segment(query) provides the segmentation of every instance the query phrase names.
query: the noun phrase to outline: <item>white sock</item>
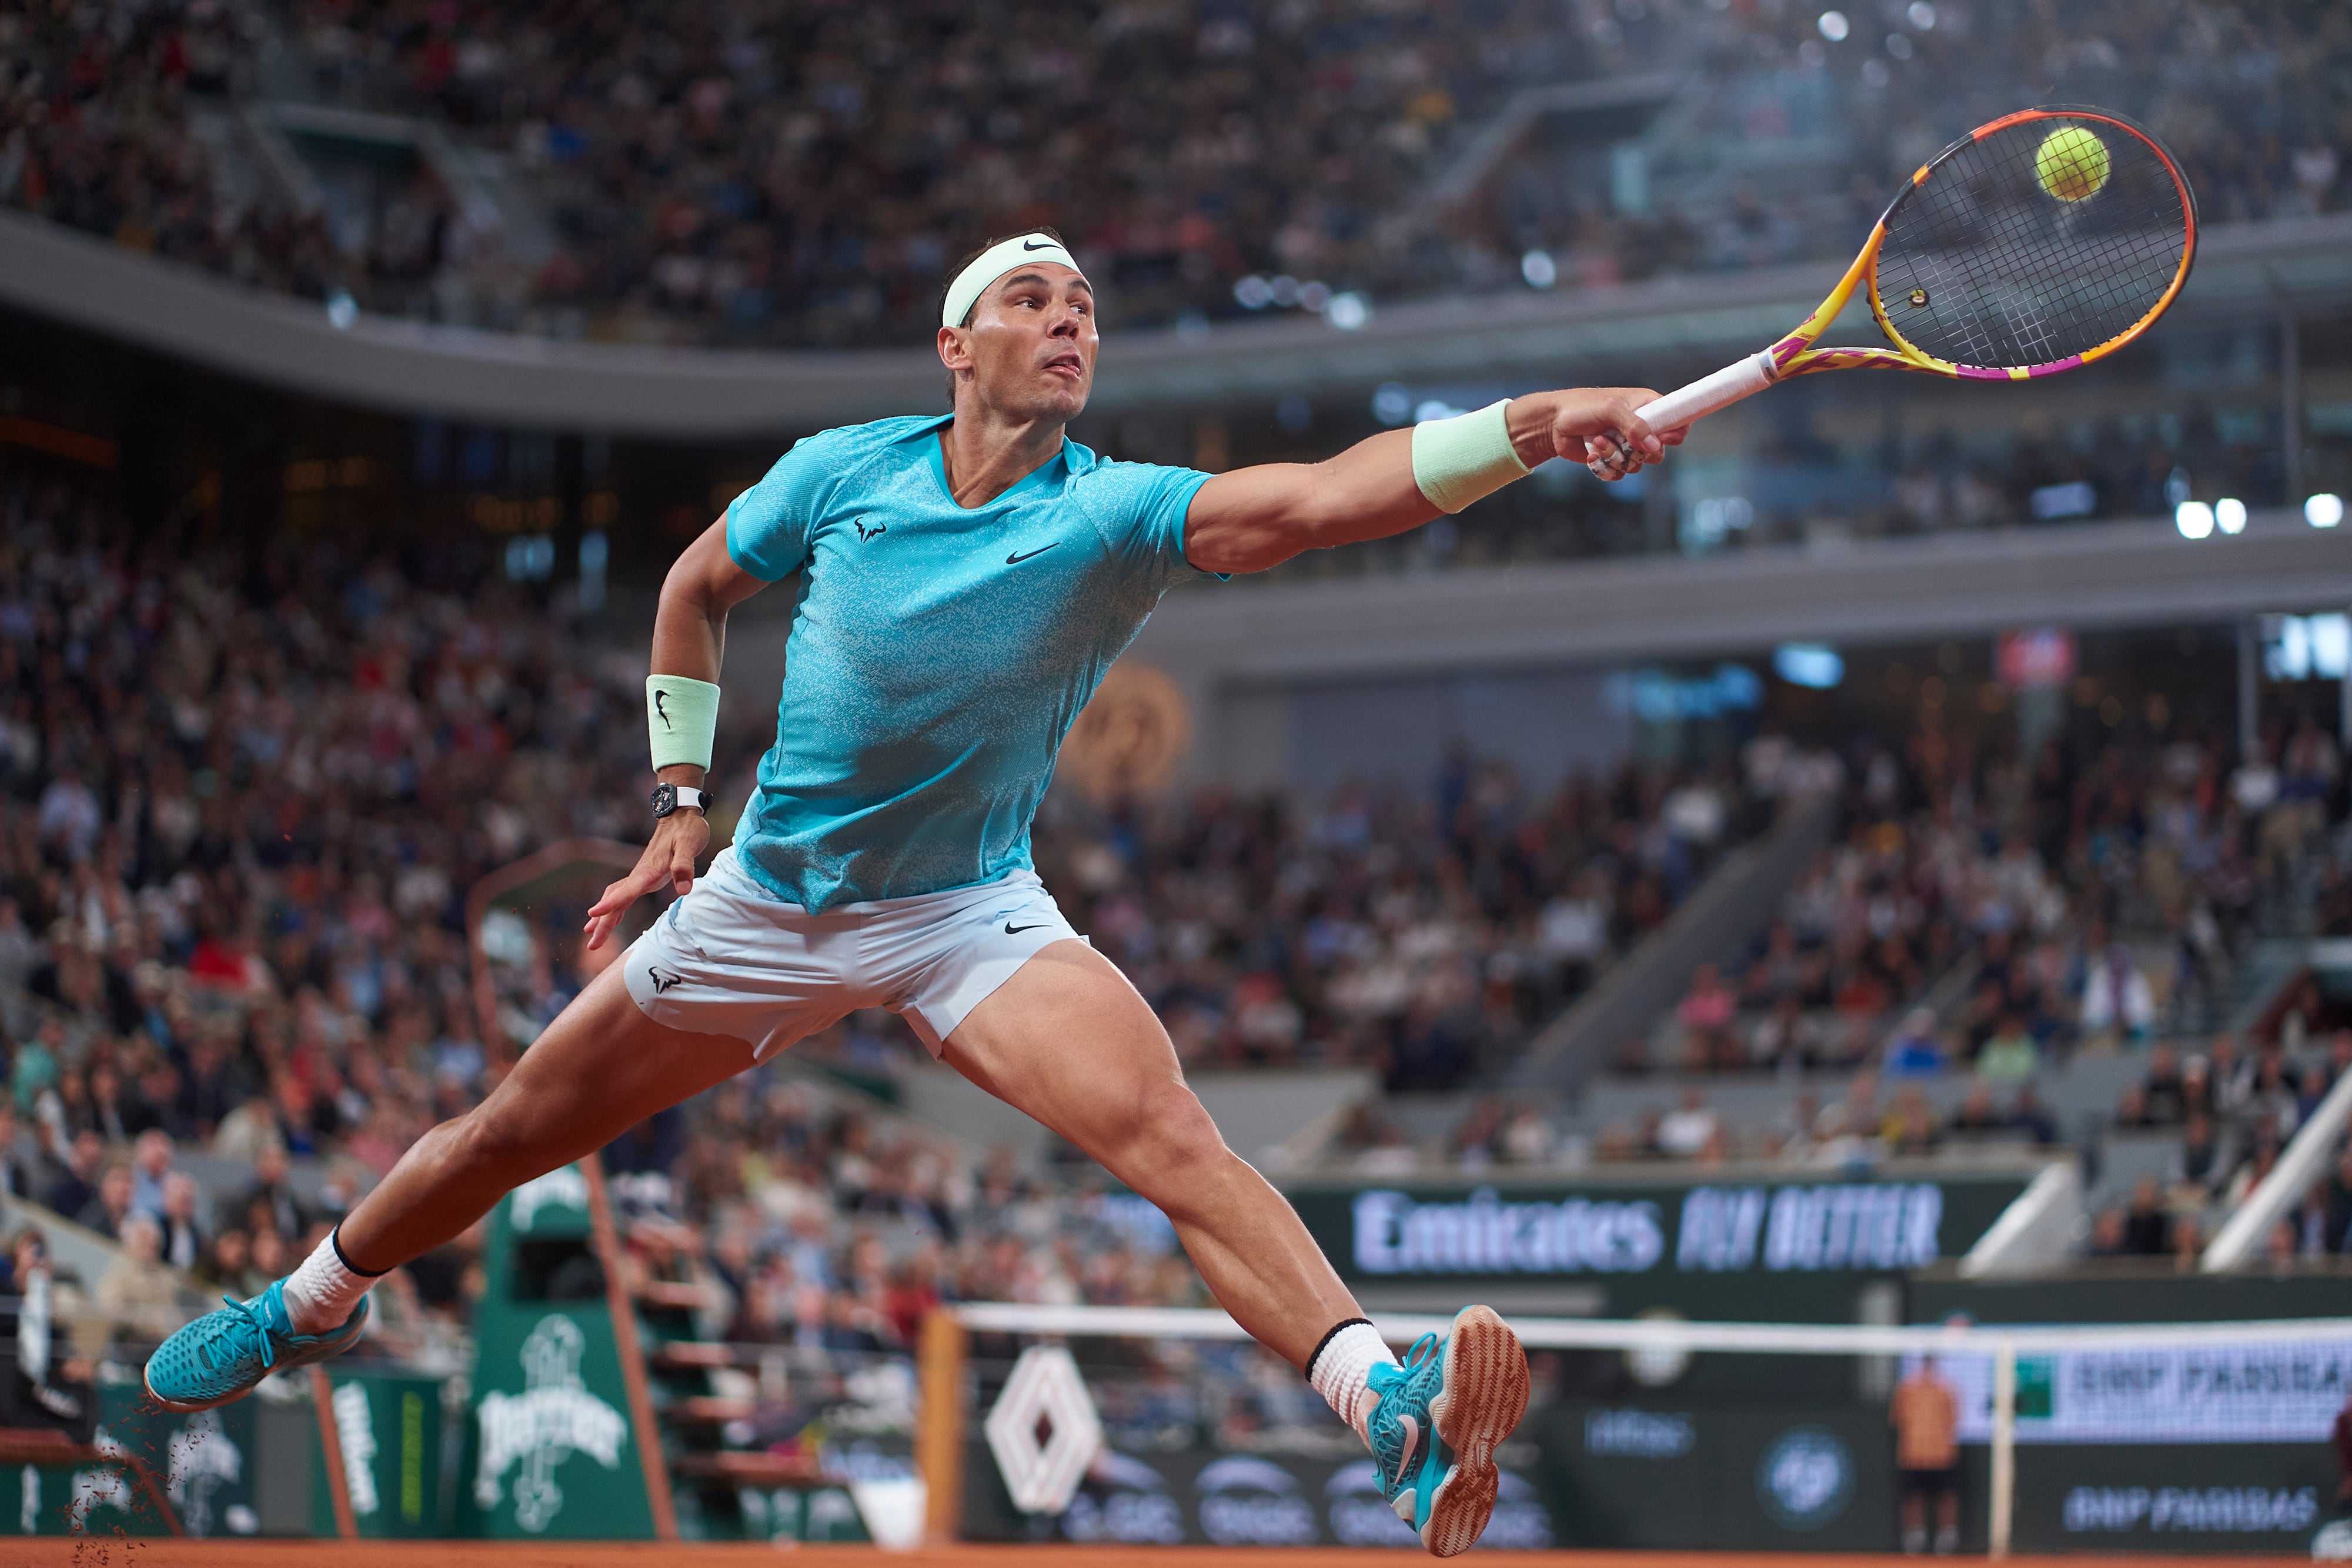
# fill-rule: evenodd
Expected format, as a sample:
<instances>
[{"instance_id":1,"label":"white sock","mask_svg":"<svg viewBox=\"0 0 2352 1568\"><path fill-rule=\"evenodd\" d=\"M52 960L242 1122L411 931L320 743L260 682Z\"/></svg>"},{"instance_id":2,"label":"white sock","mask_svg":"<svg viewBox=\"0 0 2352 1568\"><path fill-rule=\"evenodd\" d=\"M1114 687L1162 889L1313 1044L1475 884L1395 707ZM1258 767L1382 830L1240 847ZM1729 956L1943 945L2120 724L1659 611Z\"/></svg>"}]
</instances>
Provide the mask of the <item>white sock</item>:
<instances>
[{"instance_id":1,"label":"white sock","mask_svg":"<svg viewBox=\"0 0 2352 1568\"><path fill-rule=\"evenodd\" d=\"M1369 1388L1369 1375L1374 1365L1395 1365L1397 1360L1375 1328L1367 1321L1357 1318L1331 1330L1310 1360L1307 1375L1312 1388L1327 1401L1334 1411L1361 1436L1377 1398Z\"/></svg>"},{"instance_id":2,"label":"white sock","mask_svg":"<svg viewBox=\"0 0 2352 1568\"><path fill-rule=\"evenodd\" d=\"M332 1231L286 1281L283 1296L288 1316L294 1332L304 1334L322 1333L341 1326L381 1275L361 1273L346 1263L338 1248L336 1235Z\"/></svg>"}]
</instances>

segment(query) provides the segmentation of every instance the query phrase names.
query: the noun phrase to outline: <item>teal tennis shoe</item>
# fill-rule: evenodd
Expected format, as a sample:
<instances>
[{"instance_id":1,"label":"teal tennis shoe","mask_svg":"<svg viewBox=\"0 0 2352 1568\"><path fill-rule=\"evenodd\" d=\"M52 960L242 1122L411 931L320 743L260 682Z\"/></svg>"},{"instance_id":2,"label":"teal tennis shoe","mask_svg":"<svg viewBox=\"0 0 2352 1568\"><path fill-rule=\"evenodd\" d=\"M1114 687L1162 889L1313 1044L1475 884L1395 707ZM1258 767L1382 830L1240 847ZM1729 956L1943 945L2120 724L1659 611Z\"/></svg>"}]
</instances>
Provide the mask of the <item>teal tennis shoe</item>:
<instances>
[{"instance_id":1,"label":"teal tennis shoe","mask_svg":"<svg viewBox=\"0 0 2352 1568\"><path fill-rule=\"evenodd\" d=\"M348 1349L362 1335L370 1308L364 1296L342 1325L327 1333L309 1335L294 1333L283 1300L284 1280L278 1280L255 1299L242 1302L225 1297L225 1305L184 1325L163 1343L149 1360L144 1373L147 1391L163 1408L187 1414L228 1403L247 1395L271 1373L320 1362Z\"/></svg>"},{"instance_id":2,"label":"teal tennis shoe","mask_svg":"<svg viewBox=\"0 0 2352 1568\"><path fill-rule=\"evenodd\" d=\"M1384 1497L1408 1524L1414 1521L1413 1493L1432 1440L1431 1400L1442 1385L1441 1336L1426 1333L1407 1351L1402 1364L1378 1364L1370 1370L1367 1383L1379 1398L1366 1422L1366 1437L1380 1475Z\"/></svg>"},{"instance_id":3,"label":"teal tennis shoe","mask_svg":"<svg viewBox=\"0 0 2352 1568\"><path fill-rule=\"evenodd\" d=\"M1456 1556L1476 1542L1491 1517L1500 1484L1494 1451L1516 1428L1528 1403L1529 1377L1524 1349L1502 1318L1486 1306L1471 1306L1457 1314L1446 1336L1426 1335L1412 1346L1400 1365L1374 1367L1370 1381L1381 1398L1366 1426L1385 1494L1401 1519L1412 1527L1428 1551L1438 1557Z\"/></svg>"}]
</instances>

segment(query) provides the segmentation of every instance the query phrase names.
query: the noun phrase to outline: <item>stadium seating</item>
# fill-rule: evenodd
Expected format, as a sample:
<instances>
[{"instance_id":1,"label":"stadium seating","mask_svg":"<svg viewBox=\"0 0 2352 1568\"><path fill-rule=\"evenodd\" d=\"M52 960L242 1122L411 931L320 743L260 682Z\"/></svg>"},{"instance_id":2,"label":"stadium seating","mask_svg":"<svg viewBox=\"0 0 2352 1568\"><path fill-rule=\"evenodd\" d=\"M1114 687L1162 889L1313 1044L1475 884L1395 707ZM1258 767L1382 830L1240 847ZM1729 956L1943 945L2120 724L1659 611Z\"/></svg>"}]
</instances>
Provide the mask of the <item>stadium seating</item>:
<instances>
[{"instance_id":1,"label":"stadium seating","mask_svg":"<svg viewBox=\"0 0 2352 1568\"><path fill-rule=\"evenodd\" d=\"M1108 289L1107 319L1127 326L1328 306L1342 292L1394 298L1744 267L1843 252L1898 178L1970 123L2032 100L2094 101L2143 115L2177 145L2217 223L2334 211L2346 183L2335 102L2352 47L2330 6L2283 0L2221 14L2183 4L2034 6L2022 0L1973 0L1817 18L1807 7L1676 0L1570 8L1515 0L1360 11L1298 0L1049 7L1012 28L988 5L852 11L763 4L537 6L304 0L284 16L173 2L120 10L120 26L90 32L52 12L11 16L0 102L0 201L272 287L319 298L348 290L365 308L540 332L686 341L848 344L926 340L941 271L984 230L1059 220ZM302 172L321 133L375 141L374 173ZM1567 102L1560 91L1640 77L1657 91ZM375 112L377 120L320 120L320 109Z\"/></svg>"}]
</instances>

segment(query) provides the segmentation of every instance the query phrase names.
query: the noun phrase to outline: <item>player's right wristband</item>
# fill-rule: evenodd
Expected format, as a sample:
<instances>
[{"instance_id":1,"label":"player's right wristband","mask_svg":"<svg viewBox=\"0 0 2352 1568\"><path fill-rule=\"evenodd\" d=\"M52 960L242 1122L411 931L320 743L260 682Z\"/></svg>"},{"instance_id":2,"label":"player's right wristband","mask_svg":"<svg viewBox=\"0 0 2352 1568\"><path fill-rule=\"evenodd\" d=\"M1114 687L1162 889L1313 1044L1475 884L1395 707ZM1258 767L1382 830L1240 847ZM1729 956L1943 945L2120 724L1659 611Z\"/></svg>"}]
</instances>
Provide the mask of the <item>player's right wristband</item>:
<instances>
[{"instance_id":1,"label":"player's right wristband","mask_svg":"<svg viewBox=\"0 0 2352 1568\"><path fill-rule=\"evenodd\" d=\"M1412 461L1415 482L1426 498L1446 514L1458 513L1475 501L1531 472L1517 455L1507 429L1507 398L1472 413L1416 424L1412 434Z\"/></svg>"},{"instance_id":2,"label":"player's right wristband","mask_svg":"<svg viewBox=\"0 0 2352 1568\"><path fill-rule=\"evenodd\" d=\"M656 770L676 764L691 764L708 770L712 759L720 687L714 684L682 676L658 674L649 676L646 685L652 767Z\"/></svg>"}]
</instances>

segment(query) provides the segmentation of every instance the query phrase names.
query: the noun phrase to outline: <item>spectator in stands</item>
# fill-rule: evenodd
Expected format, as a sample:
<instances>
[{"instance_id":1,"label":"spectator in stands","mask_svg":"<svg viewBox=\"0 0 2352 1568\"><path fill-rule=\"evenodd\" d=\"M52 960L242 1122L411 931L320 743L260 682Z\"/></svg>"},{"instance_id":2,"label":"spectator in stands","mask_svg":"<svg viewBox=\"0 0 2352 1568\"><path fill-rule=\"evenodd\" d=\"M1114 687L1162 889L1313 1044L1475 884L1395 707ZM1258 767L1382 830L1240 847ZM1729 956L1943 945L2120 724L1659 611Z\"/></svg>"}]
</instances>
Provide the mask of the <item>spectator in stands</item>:
<instances>
[{"instance_id":1,"label":"spectator in stands","mask_svg":"<svg viewBox=\"0 0 2352 1568\"><path fill-rule=\"evenodd\" d=\"M1717 965L1701 964L1693 976L1688 990L1676 1009L1676 1021L1684 1032L1683 1061L1686 1071L1702 1071L1745 1065L1730 1038L1729 1030L1738 1007L1738 997L1722 979Z\"/></svg>"},{"instance_id":2,"label":"spectator in stands","mask_svg":"<svg viewBox=\"0 0 2352 1568\"><path fill-rule=\"evenodd\" d=\"M38 1145L35 1134L21 1124L12 1102L0 1098L0 1195L37 1202L42 1199L46 1185L40 1175Z\"/></svg>"},{"instance_id":3,"label":"spectator in stands","mask_svg":"<svg viewBox=\"0 0 2352 1568\"><path fill-rule=\"evenodd\" d=\"M2091 1245L2092 1256L2099 1258L2115 1258L2131 1255L2127 1217L2123 1207L2111 1206L2101 1210L2095 1218Z\"/></svg>"},{"instance_id":4,"label":"spectator in stands","mask_svg":"<svg viewBox=\"0 0 2352 1568\"><path fill-rule=\"evenodd\" d=\"M122 1223L133 1211L134 1176L128 1161L110 1160L100 1175L96 1197L75 1217L80 1224L111 1240L121 1238Z\"/></svg>"},{"instance_id":5,"label":"spectator in stands","mask_svg":"<svg viewBox=\"0 0 2352 1568\"><path fill-rule=\"evenodd\" d=\"M1991 1086L1980 1082L1972 1086L1951 1119L1948 1129L1957 1137L1974 1140L2000 1135L2009 1131L2009 1122L1997 1109Z\"/></svg>"},{"instance_id":6,"label":"spectator in stands","mask_svg":"<svg viewBox=\"0 0 2352 1568\"><path fill-rule=\"evenodd\" d=\"M1941 1129L1919 1086L1906 1082L1898 1088L1884 1141L1888 1154L1900 1157L1923 1157L1932 1154L1941 1144Z\"/></svg>"},{"instance_id":7,"label":"spectator in stands","mask_svg":"<svg viewBox=\"0 0 2352 1568\"><path fill-rule=\"evenodd\" d=\"M1932 1011L1922 1007L1907 1013L1901 1027L1889 1045L1880 1071L1887 1078L1932 1078L1941 1074L1947 1061Z\"/></svg>"},{"instance_id":8,"label":"spectator in stands","mask_svg":"<svg viewBox=\"0 0 2352 1568\"><path fill-rule=\"evenodd\" d=\"M2321 1247L2329 1253L2352 1249L2352 1144L2348 1144L2340 1153L2330 1179L2325 1184L2326 1211L2326 1228Z\"/></svg>"},{"instance_id":9,"label":"spectator in stands","mask_svg":"<svg viewBox=\"0 0 2352 1568\"><path fill-rule=\"evenodd\" d=\"M1974 1065L1977 1076L1991 1082L2021 1082L2034 1077L2040 1070L2039 1051L2021 1015L2013 1011L2002 1014L1999 1025L1979 1051Z\"/></svg>"},{"instance_id":10,"label":"spectator in stands","mask_svg":"<svg viewBox=\"0 0 2352 1568\"><path fill-rule=\"evenodd\" d=\"M2099 955L2084 979L2079 1003L2080 1026L2086 1035L2114 1035L2135 1042L2145 1039L2156 1021L2153 988L2127 948L2118 942L2095 943L2092 949Z\"/></svg>"},{"instance_id":11,"label":"spectator in stands","mask_svg":"<svg viewBox=\"0 0 2352 1568\"><path fill-rule=\"evenodd\" d=\"M9 1353L0 1358L0 1427L57 1431L78 1442L90 1441L99 1417L89 1360L64 1354L69 1342L56 1322L60 1292L41 1232L29 1226L19 1229L10 1242L11 1277L0 1303L0 1343Z\"/></svg>"},{"instance_id":12,"label":"spectator in stands","mask_svg":"<svg viewBox=\"0 0 2352 1568\"><path fill-rule=\"evenodd\" d=\"M2266 1123L2257 1127L2249 1151L2231 1172L2221 1191L2221 1201L2225 1209L2234 1210L2273 1171L2282 1148L2273 1125Z\"/></svg>"},{"instance_id":13,"label":"spectator in stands","mask_svg":"<svg viewBox=\"0 0 2352 1568\"><path fill-rule=\"evenodd\" d=\"M299 1238L307 1228L310 1218L308 1208L294 1189L290 1180L288 1155L281 1145L264 1144L254 1164L255 1182L237 1197L230 1212L254 1228L267 1228L282 1239Z\"/></svg>"},{"instance_id":14,"label":"spectator in stands","mask_svg":"<svg viewBox=\"0 0 2352 1568\"><path fill-rule=\"evenodd\" d=\"M2168 1042L2159 1042L2150 1050L2147 1070L2141 1082L2141 1104L2146 1124L2154 1127L2180 1126L2187 1116L2188 1104L2185 1083L2176 1051Z\"/></svg>"},{"instance_id":15,"label":"spectator in stands","mask_svg":"<svg viewBox=\"0 0 2352 1568\"><path fill-rule=\"evenodd\" d=\"M2170 1249L2170 1218L2163 1206L2158 1179L2153 1174L2144 1174L2136 1179L2125 1220L2122 1250L2126 1255L2141 1257L2162 1257Z\"/></svg>"},{"instance_id":16,"label":"spectator in stands","mask_svg":"<svg viewBox=\"0 0 2352 1568\"><path fill-rule=\"evenodd\" d=\"M170 1135L158 1127L151 1127L138 1134L132 1152L133 1189L132 1207L159 1219L164 1210L164 1185L173 1169L174 1149Z\"/></svg>"},{"instance_id":17,"label":"spectator in stands","mask_svg":"<svg viewBox=\"0 0 2352 1568\"><path fill-rule=\"evenodd\" d=\"M2300 1120L2300 1103L2297 1076L2279 1041L2266 1041L2250 1063L2250 1081L2242 1099L2241 1119L2258 1122L2267 1118L2275 1134L2282 1139L2291 1137Z\"/></svg>"},{"instance_id":18,"label":"spectator in stands","mask_svg":"<svg viewBox=\"0 0 2352 1568\"><path fill-rule=\"evenodd\" d=\"M1923 1355L1895 1389L1888 1416L1895 1432L1899 1507L1904 1551L1917 1555L1928 1548L1929 1509L1934 1512L1934 1550L1947 1555L1958 1550L1958 1498L1957 1490L1958 1398L1932 1355Z\"/></svg>"},{"instance_id":19,"label":"spectator in stands","mask_svg":"<svg viewBox=\"0 0 2352 1568\"><path fill-rule=\"evenodd\" d=\"M194 1177L185 1171L173 1170L164 1176L159 1224L163 1233L159 1255L169 1267L183 1271L193 1270L209 1249L208 1240L198 1221L199 1191Z\"/></svg>"},{"instance_id":20,"label":"spectator in stands","mask_svg":"<svg viewBox=\"0 0 2352 1568\"><path fill-rule=\"evenodd\" d=\"M162 1228L151 1216L134 1211L125 1217L119 1239L121 1251L99 1280L93 1297L101 1316L92 1337L77 1336L87 1354L96 1360L109 1342L126 1340L125 1354L137 1358L179 1326L184 1316L178 1308L176 1287L161 1260Z\"/></svg>"},{"instance_id":21,"label":"spectator in stands","mask_svg":"<svg viewBox=\"0 0 2352 1568\"><path fill-rule=\"evenodd\" d=\"M1677 1108L1660 1121L1654 1141L1659 1151L1672 1157L1695 1159L1717 1134L1721 1124L1717 1112L1707 1104L1704 1091L1694 1084L1684 1089Z\"/></svg>"},{"instance_id":22,"label":"spectator in stands","mask_svg":"<svg viewBox=\"0 0 2352 1568\"><path fill-rule=\"evenodd\" d=\"M100 1177L104 1166L105 1145L95 1131L86 1130L72 1137L63 1160L51 1170L44 1203L58 1214L78 1218L98 1197Z\"/></svg>"},{"instance_id":23,"label":"spectator in stands","mask_svg":"<svg viewBox=\"0 0 2352 1568\"><path fill-rule=\"evenodd\" d=\"M2196 1213L2183 1213L2174 1218L2169 1239L2177 1270L2183 1274L2193 1274L2199 1270L2204 1241L2201 1221Z\"/></svg>"},{"instance_id":24,"label":"spectator in stands","mask_svg":"<svg viewBox=\"0 0 2352 1568\"><path fill-rule=\"evenodd\" d=\"M2037 1147L2047 1147L2060 1142L2060 1133L2055 1117L2041 1101L2032 1083L2029 1082L2019 1085L2012 1098L2007 1119L2010 1129L2032 1141Z\"/></svg>"},{"instance_id":25,"label":"spectator in stands","mask_svg":"<svg viewBox=\"0 0 2352 1568\"><path fill-rule=\"evenodd\" d=\"M2202 1197L2210 1196L2231 1169L2224 1145L2211 1118L2202 1111L2191 1112L2184 1126L2180 1152L2180 1180L2196 1190Z\"/></svg>"}]
</instances>

